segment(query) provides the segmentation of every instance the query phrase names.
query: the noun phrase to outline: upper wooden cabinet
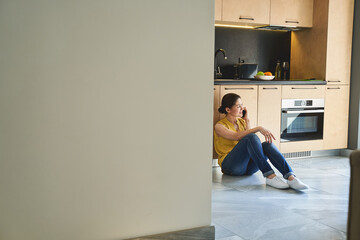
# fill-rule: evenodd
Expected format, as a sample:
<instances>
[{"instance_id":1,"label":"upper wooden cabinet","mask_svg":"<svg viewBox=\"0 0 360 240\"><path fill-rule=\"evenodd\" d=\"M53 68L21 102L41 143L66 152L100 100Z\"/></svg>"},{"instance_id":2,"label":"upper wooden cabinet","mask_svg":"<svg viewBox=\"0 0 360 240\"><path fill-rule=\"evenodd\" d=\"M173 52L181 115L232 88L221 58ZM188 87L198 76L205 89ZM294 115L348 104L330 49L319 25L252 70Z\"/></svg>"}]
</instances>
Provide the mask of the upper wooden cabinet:
<instances>
[{"instance_id":1,"label":"upper wooden cabinet","mask_svg":"<svg viewBox=\"0 0 360 240\"><path fill-rule=\"evenodd\" d=\"M216 21L221 21L222 19L222 1L224 0L215 0L215 21L218 22Z\"/></svg>"},{"instance_id":2,"label":"upper wooden cabinet","mask_svg":"<svg viewBox=\"0 0 360 240\"><path fill-rule=\"evenodd\" d=\"M310 29L300 31L292 32L291 40L290 79L300 79L313 78L326 80L330 84L335 84L342 85L350 83L351 59L352 36L353 26L354 0L323 0L319 1L314 1L314 26Z\"/></svg>"},{"instance_id":3,"label":"upper wooden cabinet","mask_svg":"<svg viewBox=\"0 0 360 240\"><path fill-rule=\"evenodd\" d=\"M308 27L312 27L313 17L313 0L215 0L215 22L218 23L238 25L249 26L262 26L269 25L285 26Z\"/></svg>"},{"instance_id":4,"label":"upper wooden cabinet","mask_svg":"<svg viewBox=\"0 0 360 240\"><path fill-rule=\"evenodd\" d=\"M271 8L270 21L270 25L285 26L308 27L312 27L313 19L313 0L271 0Z\"/></svg>"},{"instance_id":5,"label":"upper wooden cabinet","mask_svg":"<svg viewBox=\"0 0 360 240\"><path fill-rule=\"evenodd\" d=\"M222 21L228 23L232 23L244 25L269 25L270 7L270 0L222 0Z\"/></svg>"},{"instance_id":6,"label":"upper wooden cabinet","mask_svg":"<svg viewBox=\"0 0 360 240\"><path fill-rule=\"evenodd\" d=\"M330 0L329 3L328 20L327 43L326 66L326 71L325 80L327 80L329 84L350 84L351 58L352 44L353 22L354 4L354 0Z\"/></svg>"}]
</instances>

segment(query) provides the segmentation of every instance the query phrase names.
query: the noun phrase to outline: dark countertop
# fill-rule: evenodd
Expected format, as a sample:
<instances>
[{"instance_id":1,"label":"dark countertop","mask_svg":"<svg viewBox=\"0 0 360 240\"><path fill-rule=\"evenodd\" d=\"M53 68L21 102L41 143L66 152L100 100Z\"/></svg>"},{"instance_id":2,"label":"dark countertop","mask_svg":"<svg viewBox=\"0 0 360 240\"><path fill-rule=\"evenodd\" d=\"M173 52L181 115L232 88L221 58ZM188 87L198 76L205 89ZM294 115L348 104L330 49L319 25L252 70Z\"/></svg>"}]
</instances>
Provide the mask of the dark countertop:
<instances>
[{"instance_id":1,"label":"dark countertop","mask_svg":"<svg viewBox=\"0 0 360 240\"><path fill-rule=\"evenodd\" d=\"M229 79L217 79L215 80L214 81L214 85L325 85L328 83L324 80L279 80L281 81L273 80L268 81L264 80L260 80L244 79L239 80Z\"/></svg>"}]
</instances>

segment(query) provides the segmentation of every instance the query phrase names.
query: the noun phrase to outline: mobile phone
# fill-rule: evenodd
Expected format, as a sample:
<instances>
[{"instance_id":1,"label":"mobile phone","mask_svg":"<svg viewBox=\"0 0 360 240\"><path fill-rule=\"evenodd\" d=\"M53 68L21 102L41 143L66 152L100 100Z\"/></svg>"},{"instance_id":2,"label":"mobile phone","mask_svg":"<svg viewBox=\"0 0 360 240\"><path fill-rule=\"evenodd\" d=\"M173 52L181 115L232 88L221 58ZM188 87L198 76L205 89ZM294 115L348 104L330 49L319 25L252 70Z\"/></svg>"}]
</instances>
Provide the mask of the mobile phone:
<instances>
[{"instance_id":1,"label":"mobile phone","mask_svg":"<svg viewBox=\"0 0 360 240\"><path fill-rule=\"evenodd\" d=\"M242 113L242 117L245 117L246 114L246 110L243 110Z\"/></svg>"}]
</instances>

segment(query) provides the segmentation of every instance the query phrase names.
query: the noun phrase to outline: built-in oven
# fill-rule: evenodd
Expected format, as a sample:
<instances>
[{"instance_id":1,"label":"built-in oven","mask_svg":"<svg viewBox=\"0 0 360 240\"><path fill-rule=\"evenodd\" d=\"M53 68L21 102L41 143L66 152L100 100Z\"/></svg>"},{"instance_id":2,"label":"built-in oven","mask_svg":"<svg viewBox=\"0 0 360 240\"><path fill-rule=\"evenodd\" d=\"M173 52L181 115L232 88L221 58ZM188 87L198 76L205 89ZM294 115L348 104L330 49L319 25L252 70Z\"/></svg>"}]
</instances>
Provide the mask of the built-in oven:
<instances>
[{"instance_id":1,"label":"built-in oven","mask_svg":"<svg viewBox=\"0 0 360 240\"><path fill-rule=\"evenodd\" d=\"M319 139L323 139L324 111L324 99L282 99L281 124L281 133L280 140L281 142L296 141L315 140Z\"/></svg>"}]
</instances>

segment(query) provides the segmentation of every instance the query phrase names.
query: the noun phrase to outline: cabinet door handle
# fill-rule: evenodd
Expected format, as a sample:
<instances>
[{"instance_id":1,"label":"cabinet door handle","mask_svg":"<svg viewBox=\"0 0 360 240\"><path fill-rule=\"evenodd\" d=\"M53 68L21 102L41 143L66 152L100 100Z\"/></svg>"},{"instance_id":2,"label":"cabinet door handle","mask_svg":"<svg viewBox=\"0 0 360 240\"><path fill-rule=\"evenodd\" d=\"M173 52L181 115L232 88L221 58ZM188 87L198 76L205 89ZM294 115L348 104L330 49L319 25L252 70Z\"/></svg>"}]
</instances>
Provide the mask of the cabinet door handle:
<instances>
[{"instance_id":1,"label":"cabinet door handle","mask_svg":"<svg viewBox=\"0 0 360 240\"><path fill-rule=\"evenodd\" d=\"M266 90L277 90L279 88L275 87L271 88L265 88L265 87L261 89Z\"/></svg>"},{"instance_id":2,"label":"cabinet door handle","mask_svg":"<svg viewBox=\"0 0 360 240\"><path fill-rule=\"evenodd\" d=\"M339 80L328 80L328 82L342 82Z\"/></svg>"},{"instance_id":3,"label":"cabinet door handle","mask_svg":"<svg viewBox=\"0 0 360 240\"><path fill-rule=\"evenodd\" d=\"M254 21L254 18L252 17L244 17L240 16L239 19L242 20L249 20Z\"/></svg>"},{"instance_id":4,"label":"cabinet door handle","mask_svg":"<svg viewBox=\"0 0 360 240\"><path fill-rule=\"evenodd\" d=\"M285 20L285 23L294 23L299 24L299 21Z\"/></svg>"},{"instance_id":5,"label":"cabinet door handle","mask_svg":"<svg viewBox=\"0 0 360 240\"><path fill-rule=\"evenodd\" d=\"M333 87L335 88L328 87L327 89L332 90L336 90L341 88L339 87L335 87L337 88Z\"/></svg>"},{"instance_id":6,"label":"cabinet door handle","mask_svg":"<svg viewBox=\"0 0 360 240\"><path fill-rule=\"evenodd\" d=\"M292 87L291 89L318 89L316 87L308 88Z\"/></svg>"},{"instance_id":7,"label":"cabinet door handle","mask_svg":"<svg viewBox=\"0 0 360 240\"><path fill-rule=\"evenodd\" d=\"M254 88L225 88L225 90L254 90Z\"/></svg>"}]
</instances>

